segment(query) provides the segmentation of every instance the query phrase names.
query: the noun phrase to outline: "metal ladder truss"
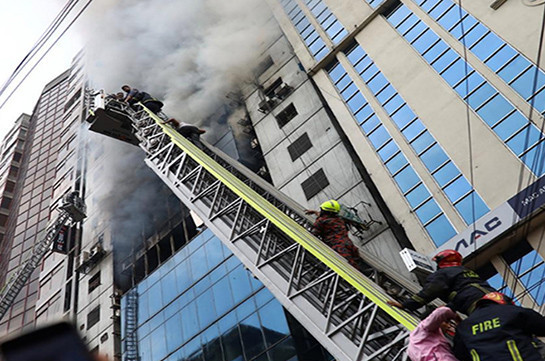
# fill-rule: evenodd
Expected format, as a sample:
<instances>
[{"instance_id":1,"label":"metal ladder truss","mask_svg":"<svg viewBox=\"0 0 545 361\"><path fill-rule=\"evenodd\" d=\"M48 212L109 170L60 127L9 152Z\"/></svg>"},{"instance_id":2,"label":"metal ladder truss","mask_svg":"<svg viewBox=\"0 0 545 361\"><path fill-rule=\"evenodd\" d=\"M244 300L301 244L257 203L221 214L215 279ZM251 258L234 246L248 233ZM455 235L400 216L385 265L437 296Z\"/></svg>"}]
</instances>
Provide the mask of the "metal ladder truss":
<instances>
[{"instance_id":1,"label":"metal ladder truss","mask_svg":"<svg viewBox=\"0 0 545 361\"><path fill-rule=\"evenodd\" d=\"M210 146L203 151L170 127L163 125L159 117L145 108L138 112L127 111L131 115L140 146L146 153L146 163L190 209L194 211L243 263L275 296L292 315L338 360L396 360L404 357L404 344L410 330L414 329L419 319L386 303L389 298L379 286L353 268L339 255L309 232L311 224L305 216L287 205L290 201L278 191L271 193L271 187L263 187L263 181L219 151Z\"/></svg>"},{"instance_id":2,"label":"metal ladder truss","mask_svg":"<svg viewBox=\"0 0 545 361\"><path fill-rule=\"evenodd\" d=\"M29 256L10 277L0 292L0 321L9 309L22 289L42 260L61 231L64 226L69 224L71 220L75 222L82 220L85 216L85 206L80 198L72 194L70 198L65 200L63 205L59 207L59 214L52 224L47 228L45 236L35 244Z\"/></svg>"},{"instance_id":3,"label":"metal ladder truss","mask_svg":"<svg viewBox=\"0 0 545 361\"><path fill-rule=\"evenodd\" d=\"M138 295L137 290L138 289L134 288L128 292L126 298L126 303L125 318L124 322L125 326L125 336L124 343L125 349L124 356L125 354L124 361L139 361L138 344L137 331L138 299Z\"/></svg>"}]
</instances>

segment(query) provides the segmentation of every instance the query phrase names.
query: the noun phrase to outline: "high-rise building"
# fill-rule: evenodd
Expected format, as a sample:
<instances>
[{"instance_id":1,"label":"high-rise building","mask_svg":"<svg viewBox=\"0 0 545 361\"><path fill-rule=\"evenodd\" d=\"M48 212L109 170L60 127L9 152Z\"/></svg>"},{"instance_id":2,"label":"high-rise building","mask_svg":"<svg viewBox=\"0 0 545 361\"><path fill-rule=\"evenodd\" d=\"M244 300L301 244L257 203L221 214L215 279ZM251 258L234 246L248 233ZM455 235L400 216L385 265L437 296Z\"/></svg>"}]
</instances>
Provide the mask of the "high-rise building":
<instances>
[{"instance_id":1,"label":"high-rise building","mask_svg":"<svg viewBox=\"0 0 545 361\"><path fill-rule=\"evenodd\" d=\"M355 210L367 226L353 237L362 254L385 262L388 268L412 280L397 252L409 246L429 256L446 247L458 249L481 275L526 306L542 310L545 299L544 279L545 267L541 208L543 200L543 125L545 78L535 59L542 19L537 12L517 1L463 2L448 0L370 0L355 2L340 0L266 0L284 34L257 51L262 57L254 85L245 86L236 103L217 113L232 129L213 141L304 207L316 209L323 201L334 198ZM6 235L11 252L7 272L14 269L54 211L56 200L70 190L78 190L89 206L88 219L68 230L72 244L65 255L51 253L0 325L0 329L10 331L64 314L72 317L91 348L130 360L326 360L331 357L209 230L196 227L187 210L155 179L150 189L146 175L133 168L144 157L130 147L87 133L81 126L88 101L78 61L72 68L47 86L31 119L23 161L24 181ZM161 212L149 206L161 201Z\"/></svg>"},{"instance_id":2,"label":"high-rise building","mask_svg":"<svg viewBox=\"0 0 545 361\"><path fill-rule=\"evenodd\" d=\"M12 203L12 211L4 239L4 247L9 247L5 253L7 265L2 267L3 277L9 277L30 254L33 246L39 239L50 218L51 196L54 186L63 118L66 101L68 95L69 71L63 73L46 85L29 121L27 137L24 148L16 190L17 194ZM16 299L11 308L1 321L0 326L1 334L16 332L25 327L33 327L37 316L36 307L39 292L40 270L37 269ZM65 274L60 274L55 280L61 283L65 278Z\"/></svg>"},{"instance_id":3,"label":"high-rise building","mask_svg":"<svg viewBox=\"0 0 545 361\"><path fill-rule=\"evenodd\" d=\"M314 82L334 115L356 158L360 160L395 219L404 229L410 242L418 252L431 255L438 249L456 248L496 287L516 297L524 306L541 308L545 300L543 277L545 266L540 210L541 178L545 172L543 150L544 72L536 64L542 18L530 5L538 6L540 2L459 2L448 0L371 0L355 2L328 0L270 0L268 2L305 71ZM326 131L309 138L313 146L323 140ZM286 103L275 112L294 114Z\"/></svg>"},{"instance_id":4,"label":"high-rise building","mask_svg":"<svg viewBox=\"0 0 545 361\"><path fill-rule=\"evenodd\" d=\"M2 278L6 276L6 269L10 254L10 244L3 241L12 210L13 199L16 198L16 189L19 178L18 177L21 166L25 142L27 138L30 116L26 114L22 114L16 121L13 127L4 138L2 142L2 151L0 161L0 180L0 188L2 192L0 204L0 241L1 245L0 254L0 275Z\"/></svg>"}]
</instances>

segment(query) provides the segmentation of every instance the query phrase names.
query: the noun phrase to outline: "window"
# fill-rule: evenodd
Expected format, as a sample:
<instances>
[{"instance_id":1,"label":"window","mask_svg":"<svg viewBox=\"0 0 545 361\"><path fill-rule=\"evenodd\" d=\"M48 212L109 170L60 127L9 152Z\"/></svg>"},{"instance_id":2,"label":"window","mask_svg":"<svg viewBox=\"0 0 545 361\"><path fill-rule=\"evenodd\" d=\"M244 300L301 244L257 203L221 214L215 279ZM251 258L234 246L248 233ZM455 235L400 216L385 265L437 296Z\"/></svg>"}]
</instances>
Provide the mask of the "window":
<instances>
[{"instance_id":1,"label":"window","mask_svg":"<svg viewBox=\"0 0 545 361\"><path fill-rule=\"evenodd\" d=\"M7 181L5 187L4 191L5 190L7 192L13 192L15 188L15 183L11 181Z\"/></svg>"},{"instance_id":2,"label":"window","mask_svg":"<svg viewBox=\"0 0 545 361\"><path fill-rule=\"evenodd\" d=\"M324 169L320 169L301 184L302 188L307 200L311 199L330 184L323 170Z\"/></svg>"},{"instance_id":3,"label":"window","mask_svg":"<svg viewBox=\"0 0 545 361\"><path fill-rule=\"evenodd\" d=\"M273 65L274 63L270 55L268 55L265 59L258 64L255 70L255 74L258 78L261 75Z\"/></svg>"},{"instance_id":4,"label":"window","mask_svg":"<svg viewBox=\"0 0 545 361\"><path fill-rule=\"evenodd\" d=\"M11 204L12 198L7 197L3 197L0 204L0 208L9 209Z\"/></svg>"},{"instance_id":5,"label":"window","mask_svg":"<svg viewBox=\"0 0 545 361\"><path fill-rule=\"evenodd\" d=\"M13 160L19 162L22 156L22 154L18 152L15 152L13 156Z\"/></svg>"},{"instance_id":6,"label":"window","mask_svg":"<svg viewBox=\"0 0 545 361\"><path fill-rule=\"evenodd\" d=\"M282 79L280 78L279 78L273 82L273 83L263 90L264 95L267 97L272 98L275 96L275 92L277 88L281 86L283 83Z\"/></svg>"},{"instance_id":7,"label":"window","mask_svg":"<svg viewBox=\"0 0 545 361\"><path fill-rule=\"evenodd\" d=\"M99 271L89 279L88 286L88 293L90 293L94 290L100 286L100 271Z\"/></svg>"},{"instance_id":8,"label":"window","mask_svg":"<svg viewBox=\"0 0 545 361\"><path fill-rule=\"evenodd\" d=\"M284 126L292 119L296 116L298 115L297 111L293 103L291 103L279 113L275 116L275 117L280 128Z\"/></svg>"},{"instance_id":9,"label":"window","mask_svg":"<svg viewBox=\"0 0 545 361\"><path fill-rule=\"evenodd\" d=\"M301 136L290 145L287 148L291 158L293 162L297 159L308 150L312 147L312 144L309 138L307 133L305 133Z\"/></svg>"},{"instance_id":10,"label":"window","mask_svg":"<svg viewBox=\"0 0 545 361\"><path fill-rule=\"evenodd\" d=\"M8 174L11 176L17 176L19 168L15 166L11 166Z\"/></svg>"},{"instance_id":11,"label":"window","mask_svg":"<svg viewBox=\"0 0 545 361\"><path fill-rule=\"evenodd\" d=\"M87 318L87 330L88 330L93 326L99 322L100 318L100 305L98 306L88 313Z\"/></svg>"},{"instance_id":12,"label":"window","mask_svg":"<svg viewBox=\"0 0 545 361\"><path fill-rule=\"evenodd\" d=\"M545 174L545 170L540 163L535 161L535 155L545 147L544 137L541 131L532 123L480 74L468 64L437 35L403 4L394 11L387 15L387 19L405 39L410 42L413 47L463 99L496 134L513 153L533 172L538 176ZM475 55L485 62L498 56L505 61L504 65L495 65L493 70L524 98L529 99L535 96L536 104L545 103L536 98L545 96L545 92L533 94L528 93L530 77L526 76L528 70L532 67L527 60L511 52L502 52L508 46L500 39L483 26L479 24L469 30L465 36L468 45ZM441 6L428 8L425 2L420 2L425 11L429 12L432 17L439 19L454 6L450 1L440 2ZM410 33L417 28L422 43L411 42ZM527 131L516 133L525 125L532 138L532 142L525 142L526 138L522 134ZM538 93L545 85L545 76L542 76L538 88ZM467 95L465 79L469 84L471 91ZM506 118L515 120L506 122ZM409 29L406 24L412 24ZM425 33L426 37L420 36Z\"/></svg>"}]
</instances>

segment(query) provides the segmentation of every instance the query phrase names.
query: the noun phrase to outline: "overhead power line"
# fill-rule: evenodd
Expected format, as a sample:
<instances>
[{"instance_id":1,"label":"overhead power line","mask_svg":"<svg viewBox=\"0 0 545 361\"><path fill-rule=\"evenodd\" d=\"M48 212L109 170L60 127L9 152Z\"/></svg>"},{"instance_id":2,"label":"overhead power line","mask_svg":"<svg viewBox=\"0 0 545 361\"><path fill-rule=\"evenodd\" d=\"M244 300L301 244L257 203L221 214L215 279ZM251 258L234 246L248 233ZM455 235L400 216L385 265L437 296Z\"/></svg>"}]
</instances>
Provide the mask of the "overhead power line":
<instances>
[{"instance_id":1,"label":"overhead power line","mask_svg":"<svg viewBox=\"0 0 545 361\"><path fill-rule=\"evenodd\" d=\"M55 40L47 49L21 80L20 80L16 86L9 94L6 98L0 105L1 110L7 102L11 97L28 77L37 66L49 52L58 42L65 34L78 19L87 8L91 4L93 0L88 0L86 4L83 7L76 15L68 25Z\"/></svg>"}]
</instances>

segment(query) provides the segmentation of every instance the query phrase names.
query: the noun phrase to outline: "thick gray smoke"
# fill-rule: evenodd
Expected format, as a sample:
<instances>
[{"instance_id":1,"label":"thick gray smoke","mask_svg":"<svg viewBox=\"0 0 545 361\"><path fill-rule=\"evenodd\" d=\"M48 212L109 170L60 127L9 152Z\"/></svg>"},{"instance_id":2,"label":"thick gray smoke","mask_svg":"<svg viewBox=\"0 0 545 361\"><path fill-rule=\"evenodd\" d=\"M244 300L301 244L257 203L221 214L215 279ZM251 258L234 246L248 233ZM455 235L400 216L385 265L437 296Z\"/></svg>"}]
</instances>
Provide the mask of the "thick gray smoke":
<instances>
[{"instance_id":1,"label":"thick gray smoke","mask_svg":"<svg viewBox=\"0 0 545 361\"><path fill-rule=\"evenodd\" d=\"M94 88L102 88L109 92L118 92L124 83L146 91L165 102L164 110L168 115L189 123L199 124L209 130L208 135L219 128L220 124L206 124L207 119L225 104L231 102L225 95L236 92L254 79L253 72L266 45L278 35L278 29L270 20L271 14L264 0L105 0L95 3L82 34L87 41L85 50L88 75ZM135 241L141 240L147 226L156 226L164 217L165 189L160 185L157 177L144 167L142 152L138 148L99 139L94 136L89 147L104 147L103 168L98 175L103 181L91 197L100 219L114 225L113 243L118 255L116 262L128 254Z\"/></svg>"},{"instance_id":2,"label":"thick gray smoke","mask_svg":"<svg viewBox=\"0 0 545 361\"><path fill-rule=\"evenodd\" d=\"M278 29L268 20L272 16L265 0L126 0L115 1L94 10L96 14L86 30L88 40L86 51L89 74L94 84L109 91L118 91L121 84L129 84L164 100L166 113L189 123L200 124L220 106L226 102L226 94L237 90L244 84L253 80L252 71L258 63L258 57L263 51L262 47L277 35Z\"/></svg>"}]
</instances>

